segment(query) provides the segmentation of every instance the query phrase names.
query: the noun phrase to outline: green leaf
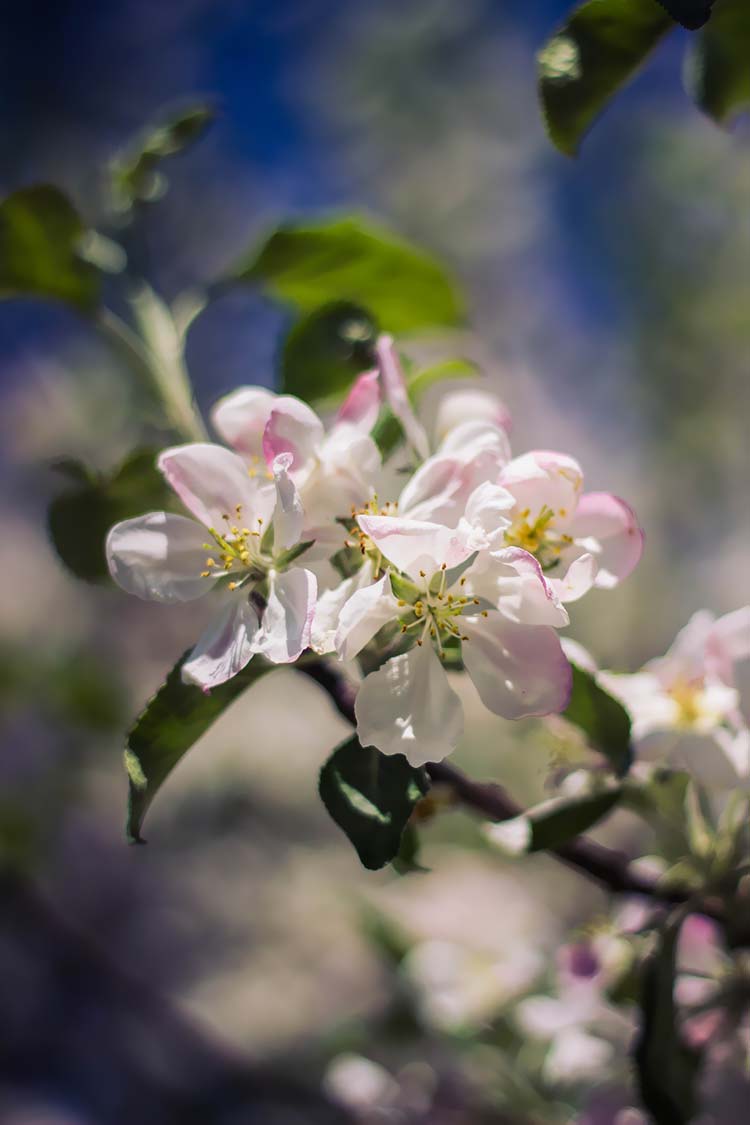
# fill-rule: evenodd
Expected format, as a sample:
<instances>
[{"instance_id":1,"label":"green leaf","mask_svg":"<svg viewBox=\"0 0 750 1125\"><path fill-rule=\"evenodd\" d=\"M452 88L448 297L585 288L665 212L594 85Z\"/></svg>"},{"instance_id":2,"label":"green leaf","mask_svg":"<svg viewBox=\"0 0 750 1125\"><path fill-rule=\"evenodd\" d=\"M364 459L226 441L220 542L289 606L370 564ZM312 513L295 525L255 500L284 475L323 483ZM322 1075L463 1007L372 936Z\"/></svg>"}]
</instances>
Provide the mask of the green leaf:
<instances>
[{"instance_id":1,"label":"green leaf","mask_svg":"<svg viewBox=\"0 0 750 1125\"><path fill-rule=\"evenodd\" d=\"M445 380L454 380L466 378L477 378L479 374L479 368L474 362L466 359L457 358L443 361L421 370L408 380L409 395L413 403L417 402L430 387Z\"/></svg>"},{"instance_id":2,"label":"green leaf","mask_svg":"<svg viewBox=\"0 0 750 1125\"><path fill-rule=\"evenodd\" d=\"M156 454L154 450L142 449L134 452L114 471L107 475L93 475L82 464L65 461L63 470L66 476L77 479L79 483L53 500L48 511L48 529L53 544L61 560L76 577L88 581L98 581L107 577L108 569L105 554L105 540L110 527L121 520L173 506L174 496L155 466Z\"/></svg>"},{"instance_id":3,"label":"green leaf","mask_svg":"<svg viewBox=\"0 0 750 1125\"><path fill-rule=\"evenodd\" d=\"M393 413L389 406L381 408L381 412L371 435L377 445L384 462L393 452L405 439L404 431L400 421Z\"/></svg>"},{"instance_id":4,"label":"green leaf","mask_svg":"<svg viewBox=\"0 0 750 1125\"><path fill-rule=\"evenodd\" d=\"M287 568L315 544L315 540L308 540L296 544L288 549L277 554L275 558L275 568L280 571Z\"/></svg>"},{"instance_id":5,"label":"green leaf","mask_svg":"<svg viewBox=\"0 0 750 1125\"><path fill-rule=\"evenodd\" d=\"M686 55L685 82L687 91L703 111L720 124L728 124L734 116L750 107L750 10L745 0L717 0L711 20Z\"/></svg>"},{"instance_id":6,"label":"green leaf","mask_svg":"<svg viewBox=\"0 0 750 1125\"><path fill-rule=\"evenodd\" d=\"M585 133L609 100L633 75L659 41L675 25L668 13L654 0L587 0L552 37L538 56L539 90L549 136L558 149L569 156L575 154Z\"/></svg>"},{"instance_id":7,"label":"green leaf","mask_svg":"<svg viewBox=\"0 0 750 1125\"><path fill-rule=\"evenodd\" d=\"M407 823L402 835L398 852L392 862L392 866L397 873L402 876L413 873L425 873L428 869L421 865L419 861L420 851L420 842L417 830L411 823Z\"/></svg>"},{"instance_id":8,"label":"green leaf","mask_svg":"<svg viewBox=\"0 0 750 1125\"><path fill-rule=\"evenodd\" d=\"M570 701L563 717L583 730L592 747L606 758L619 777L625 775L632 764L631 723L629 715L621 703L603 689L591 674L575 664L571 664L573 679L573 687Z\"/></svg>"},{"instance_id":9,"label":"green leaf","mask_svg":"<svg viewBox=\"0 0 750 1125\"><path fill-rule=\"evenodd\" d=\"M688 29L693 30L700 28L707 22L710 16L714 0L659 0L663 8L678 22Z\"/></svg>"},{"instance_id":10,"label":"green leaf","mask_svg":"<svg viewBox=\"0 0 750 1125\"><path fill-rule=\"evenodd\" d=\"M686 1046L679 1037L674 994L676 951L682 917L669 922L661 935L658 947L644 965L642 988L642 1016L641 1031L634 1055L642 1100L657 1125L685 1125L692 1120L697 1110L696 1081L700 1064L700 1055Z\"/></svg>"},{"instance_id":11,"label":"green leaf","mask_svg":"<svg viewBox=\"0 0 750 1125\"><path fill-rule=\"evenodd\" d=\"M558 849L586 831L608 814L619 802L622 790L618 787L580 796L555 798L539 805L512 819L488 826L486 833L491 842L507 854L520 855L543 850Z\"/></svg>"},{"instance_id":12,"label":"green leaf","mask_svg":"<svg viewBox=\"0 0 750 1125\"><path fill-rule=\"evenodd\" d=\"M335 750L320 772L319 792L325 806L332 818L353 844L363 865L372 871L381 868L398 856L403 831L416 803L430 788L424 771L412 767L403 755L386 756L373 747L363 748L355 736Z\"/></svg>"},{"instance_id":13,"label":"green leaf","mask_svg":"<svg viewBox=\"0 0 750 1125\"><path fill-rule=\"evenodd\" d=\"M258 253L240 262L230 274L235 280L259 283L273 296L296 307L302 313L310 313L329 302L351 302L365 309L385 331L399 334L421 329L455 326L463 321L463 309L456 292L443 268L426 253L365 218L346 217L316 224L289 224L281 226L268 238Z\"/></svg>"},{"instance_id":14,"label":"green leaf","mask_svg":"<svg viewBox=\"0 0 750 1125\"><path fill-rule=\"evenodd\" d=\"M350 302L337 302L322 307L304 316L292 326L284 342L281 360L281 382L283 391L311 402L343 396L357 375L375 365L374 346L377 335L377 326L365 310Z\"/></svg>"},{"instance_id":15,"label":"green leaf","mask_svg":"<svg viewBox=\"0 0 750 1125\"><path fill-rule=\"evenodd\" d=\"M189 651L171 671L164 684L146 706L130 732L125 753L125 764L129 779L129 795L126 833L130 842L143 843L141 832L144 816L157 792L169 774L193 745L236 698L274 667L257 656L235 677L207 693L195 685L182 682L182 668Z\"/></svg>"},{"instance_id":16,"label":"green leaf","mask_svg":"<svg viewBox=\"0 0 750 1125\"><path fill-rule=\"evenodd\" d=\"M41 185L20 190L5 198L0 204L0 297L30 296L63 300L85 312L91 311L98 304L100 284L99 272L78 254L86 234L86 227L65 195L53 186Z\"/></svg>"},{"instance_id":17,"label":"green leaf","mask_svg":"<svg viewBox=\"0 0 750 1125\"><path fill-rule=\"evenodd\" d=\"M676 861L684 857L689 848L686 836L685 809L686 795L691 782L690 774L680 771L674 771L658 767L645 782L628 780L623 790L623 803L652 826L658 838L660 853L668 860Z\"/></svg>"},{"instance_id":18,"label":"green leaf","mask_svg":"<svg viewBox=\"0 0 750 1125\"><path fill-rule=\"evenodd\" d=\"M110 164L111 185L114 206L118 210L128 210L135 200L152 201L162 197L167 187L166 181L157 168L163 159L178 154L197 141L216 117L212 107L200 104L179 111L150 126L126 149L113 158Z\"/></svg>"}]
</instances>

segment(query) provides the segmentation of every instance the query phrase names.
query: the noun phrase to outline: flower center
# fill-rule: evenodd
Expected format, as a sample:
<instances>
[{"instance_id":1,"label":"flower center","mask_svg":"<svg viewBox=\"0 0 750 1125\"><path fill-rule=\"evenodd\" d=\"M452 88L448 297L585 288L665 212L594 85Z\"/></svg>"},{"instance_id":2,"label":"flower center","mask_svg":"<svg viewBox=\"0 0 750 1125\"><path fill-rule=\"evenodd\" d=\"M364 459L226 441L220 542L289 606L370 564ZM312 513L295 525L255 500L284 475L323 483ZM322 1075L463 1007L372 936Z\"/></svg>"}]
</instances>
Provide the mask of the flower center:
<instances>
[{"instance_id":1,"label":"flower center","mask_svg":"<svg viewBox=\"0 0 750 1125\"><path fill-rule=\"evenodd\" d=\"M671 686L669 693L679 708L678 721L679 725L689 728L695 726L703 716L704 712L701 699L703 692L703 683L699 680L681 680Z\"/></svg>"},{"instance_id":2,"label":"flower center","mask_svg":"<svg viewBox=\"0 0 750 1125\"><path fill-rule=\"evenodd\" d=\"M556 512L551 508L544 504L535 519L531 520L531 511L528 507L518 513L505 533L505 545L521 548L534 556L545 571L551 569L558 563L563 549L573 543L572 537L555 529ZM563 518L567 515L566 509L560 509L556 516Z\"/></svg>"},{"instance_id":3,"label":"flower center","mask_svg":"<svg viewBox=\"0 0 750 1125\"><path fill-rule=\"evenodd\" d=\"M205 549L213 553L206 559L205 568L201 573L201 577L212 577L229 572L246 572L240 580L229 582L229 590L237 589L254 571L257 577L263 577L272 560L263 553L261 543L264 534L262 518L258 518L256 522L257 526L255 530L240 525L242 510L242 505L238 504L235 509L235 518L225 513L221 518L227 526L220 531L212 527L208 530L214 542L203 544Z\"/></svg>"},{"instance_id":4,"label":"flower center","mask_svg":"<svg viewBox=\"0 0 750 1125\"><path fill-rule=\"evenodd\" d=\"M468 641L468 637L461 632L458 621L468 606L476 607L481 604L478 598L466 596L461 592L467 579L461 578L458 584L458 592L450 592L446 589L447 581L447 567L444 563L428 582L426 572L420 570L420 576L424 581L424 592L412 603L400 598L398 606L410 608L400 617L402 634L421 629L417 644L421 646L427 636L431 638L440 657L444 659L443 643L451 639ZM482 610L482 615L487 617L487 610Z\"/></svg>"}]
</instances>

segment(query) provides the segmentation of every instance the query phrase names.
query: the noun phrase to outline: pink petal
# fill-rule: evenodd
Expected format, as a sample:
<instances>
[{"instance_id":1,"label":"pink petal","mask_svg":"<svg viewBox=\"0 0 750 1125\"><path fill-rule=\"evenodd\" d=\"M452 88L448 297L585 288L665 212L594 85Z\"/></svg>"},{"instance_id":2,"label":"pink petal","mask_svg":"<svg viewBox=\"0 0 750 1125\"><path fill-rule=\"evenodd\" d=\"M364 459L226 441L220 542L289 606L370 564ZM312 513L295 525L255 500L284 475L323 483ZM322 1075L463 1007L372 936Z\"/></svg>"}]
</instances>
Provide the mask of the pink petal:
<instances>
[{"instance_id":1,"label":"pink petal","mask_svg":"<svg viewBox=\"0 0 750 1125\"><path fill-rule=\"evenodd\" d=\"M375 746L384 754L403 754L414 767L441 760L455 749L463 733L463 712L459 698L451 687L442 664L428 643L389 660L377 671L367 676L360 688L355 701L358 737L363 746Z\"/></svg>"},{"instance_id":2,"label":"pink petal","mask_svg":"<svg viewBox=\"0 0 750 1125\"><path fill-rule=\"evenodd\" d=\"M376 351L385 399L402 425L408 441L422 460L429 455L429 444L425 430L418 421L409 400L405 378L395 346L393 338L388 335L381 335L376 342Z\"/></svg>"},{"instance_id":3,"label":"pink petal","mask_svg":"<svg viewBox=\"0 0 750 1125\"><path fill-rule=\"evenodd\" d=\"M360 527L372 540L385 557L399 569L416 578L423 569L428 576L439 570L443 563L450 568L464 561L473 553L474 549L461 528L451 529L440 524L388 516L358 516L358 522Z\"/></svg>"},{"instance_id":4,"label":"pink petal","mask_svg":"<svg viewBox=\"0 0 750 1125\"><path fill-rule=\"evenodd\" d=\"M106 542L106 552L110 573L115 581L126 591L140 598L170 604L194 600L211 589L213 581L199 576L205 569L207 554L205 544L206 530L192 519L162 512L156 512L118 523L109 532Z\"/></svg>"},{"instance_id":5,"label":"pink petal","mask_svg":"<svg viewBox=\"0 0 750 1125\"><path fill-rule=\"evenodd\" d=\"M183 682L196 684L207 692L234 677L247 665L254 653L254 640L258 627L257 615L247 598L237 593L208 627L196 645L182 669Z\"/></svg>"},{"instance_id":6,"label":"pink petal","mask_svg":"<svg viewBox=\"0 0 750 1125\"><path fill-rule=\"evenodd\" d=\"M251 477L243 460L236 454L218 445L207 443L196 443L167 449L159 456L157 464L171 486L187 509L206 526L222 531L226 529L227 523L222 516L229 515L231 524L238 520L245 526L254 525L260 518L265 525L271 517L275 500L275 491L272 483L263 477ZM236 511L237 505L242 507L238 518Z\"/></svg>"},{"instance_id":7,"label":"pink petal","mask_svg":"<svg viewBox=\"0 0 750 1125\"><path fill-rule=\"evenodd\" d=\"M576 460L566 455L550 451L532 451L511 461L503 470L499 478L499 483L506 487L515 496L519 510L529 509L531 522L537 517L543 507L551 508L555 514L555 526L564 529L576 510L583 482L583 474L580 466Z\"/></svg>"},{"instance_id":8,"label":"pink petal","mask_svg":"<svg viewBox=\"0 0 750 1125\"><path fill-rule=\"evenodd\" d=\"M545 626L528 626L515 624L498 613L491 612L487 617L461 618L461 627L469 639L462 646L464 665L485 706L494 713L510 719L550 714L565 710L572 690L572 673L555 630Z\"/></svg>"},{"instance_id":9,"label":"pink petal","mask_svg":"<svg viewBox=\"0 0 750 1125\"><path fill-rule=\"evenodd\" d=\"M595 584L603 588L610 588L629 575L640 559L643 549L644 536L633 510L621 499L610 493L585 493L580 499L570 532L577 539L594 539L599 541L602 549L597 558L599 566Z\"/></svg>"},{"instance_id":10,"label":"pink petal","mask_svg":"<svg viewBox=\"0 0 750 1125\"><path fill-rule=\"evenodd\" d=\"M317 580L311 572L302 568L293 568L283 574L272 577L267 605L261 621L261 628L255 643L255 650L274 663L290 663L296 660L309 645L317 595Z\"/></svg>"},{"instance_id":11,"label":"pink petal","mask_svg":"<svg viewBox=\"0 0 750 1125\"><path fill-rule=\"evenodd\" d=\"M377 369L359 374L337 415L336 423L353 427L357 432L369 434L378 419L381 397L379 372Z\"/></svg>"},{"instance_id":12,"label":"pink petal","mask_svg":"<svg viewBox=\"0 0 750 1125\"><path fill-rule=\"evenodd\" d=\"M263 450L267 462L270 466L278 455L284 453L291 453L293 458L291 468L295 472L301 471L314 460L324 437L324 428L316 413L306 404L293 396L279 396L276 400L266 425L263 437Z\"/></svg>"},{"instance_id":13,"label":"pink petal","mask_svg":"<svg viewBox=\"0 0 750 1125\"><path fill-rule=\"evenodd\" d=\"M472 591L486 598L501 611L504 617L519 624L538 626L543 625L560 628L569 624L569 618L552 585L546 578L538 561L533 555L519 548L502 548L477 561L477 574L472 567L471 578Z\"/></svg>"},{"instance_id":14,"label":"pink petal","mask_svg":"<svg viewBox=\"0 0 750 1125\"><path fill-rule=\"evenodd\" d=\"M263 454L263 432L277 397L274 393L260 387L249 386L241 387L219 400L214 406L211 412L211 419L215 430L224 441L247 459L261 458Z\"/></svg>"}]
</instances>

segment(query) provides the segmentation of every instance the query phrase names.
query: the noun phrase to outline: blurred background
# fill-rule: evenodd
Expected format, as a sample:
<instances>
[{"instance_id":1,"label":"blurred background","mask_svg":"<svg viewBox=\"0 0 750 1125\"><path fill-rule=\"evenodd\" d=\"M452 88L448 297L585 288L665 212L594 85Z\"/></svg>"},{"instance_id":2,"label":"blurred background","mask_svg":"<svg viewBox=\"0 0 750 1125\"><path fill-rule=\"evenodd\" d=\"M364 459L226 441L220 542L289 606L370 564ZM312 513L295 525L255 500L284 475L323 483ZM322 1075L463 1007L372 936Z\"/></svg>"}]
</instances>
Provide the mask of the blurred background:
<instances>
[{"instance_id":1,"label":"blurred background","mask_svg":"<svg viewBox=\"0 0 750 1125\"><path fill-rule=\"evenodd\" d=\"M3 473L0 616L0 807L8 866L0 926L0 1122L17 1125L201 1122L429 1121L447 1125L508 1120L525 1103L527 1120L614 1122L616 1110L538 1104L503 1071L499 1013L537 980L563 937L607 908L603 896L543 858L514 867L485 852L477 825L452 812L424 832L424 875L366 874L316 799L316 771L346 731L314 684L278 670L232 708L180 765L150 815L147 849L124 845L123 731L201 626L196 613L142 605L107 587L79 584L62 569L47 541L44 511L59 484L48 466L67 455L107 469L139 440L128 382L101 340L62 305L0 302L0 457ZM634 504L648 537L644 562L623 588L576 607L572 631L605 665L628 671L663 651L694 609L726 612L747 601L750 306L750 144L746 130L725 134L703 119L679 87L683 32L676 31L589 137L576 163L559 156L545 138L536 99L533 56L570 6L559 0L380 1L129 0L33 2L4 6L0 59L0 186L2 194L39 181L63 186L91 225L100 219L102 165L164 108L207 99L219 114L206 138L170 163L170 195L144 223L148 278L167 300L214 277L280 218L364 209L443 258L463 283L471 312L471 331L462 342L513 412L515 449L558 448L581 459L589 488L611 489ZM241 383L272 384L282 313L248 289L216 300L191 330L187 359L202 406ZM556 747L540 726L492 719L461 680L469 725L456 762L475 774L503 780L523 802L540 797ZM606 832L628 836L625 819Z\"/></svg>"}]
</instances>

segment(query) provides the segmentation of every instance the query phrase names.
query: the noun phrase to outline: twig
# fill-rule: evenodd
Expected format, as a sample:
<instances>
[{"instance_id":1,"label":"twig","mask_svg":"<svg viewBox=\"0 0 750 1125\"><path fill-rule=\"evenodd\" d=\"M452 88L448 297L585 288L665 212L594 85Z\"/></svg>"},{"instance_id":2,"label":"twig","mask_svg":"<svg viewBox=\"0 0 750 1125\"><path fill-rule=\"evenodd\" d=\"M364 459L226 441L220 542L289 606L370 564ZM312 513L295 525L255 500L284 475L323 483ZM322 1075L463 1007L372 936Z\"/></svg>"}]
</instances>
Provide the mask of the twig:
<instances>
[{"instance_id":1,"label":"twig","mask_svg":"<svg viewBox=\"0 0 750 1125\"><path fill-rule=\"evenodd\" d=\"M581 836L569 843L550 850L549 854L613 893L642 895L669 906L686 903L695 899L695 892L688 887L660 887L656 880L632 870L629 858L624 854ZM433 782L449 786L462 805L484 817L499 823L522 815L524 811L501 786L494 783L481 783L473 780L453 766L444 762L427 765L427 772ZM302 666L299 670L314 680L326 691L339 713L351 723L355 723L354 703L358 687L333 663L321 659ZM723 915L720 903L705 901L700 904L700 911L720 920Z\"/></svg>"}]
</instances>

